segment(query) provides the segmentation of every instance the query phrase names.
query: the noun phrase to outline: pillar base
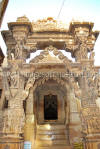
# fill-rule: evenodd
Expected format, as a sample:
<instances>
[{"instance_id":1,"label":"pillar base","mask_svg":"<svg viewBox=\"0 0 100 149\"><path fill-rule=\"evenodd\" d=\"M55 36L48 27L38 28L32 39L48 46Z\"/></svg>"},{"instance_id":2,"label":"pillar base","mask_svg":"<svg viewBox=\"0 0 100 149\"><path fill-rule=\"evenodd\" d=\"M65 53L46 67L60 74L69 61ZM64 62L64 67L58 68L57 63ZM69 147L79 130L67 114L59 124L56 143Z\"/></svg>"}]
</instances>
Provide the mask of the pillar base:
<instances>
[{"instance_id":1,"label":"pillar base","mask_svg":"<svg viewBox=\"0 0 100 149\"><path fill-rule=\"evenodd\" d=\"M99 135L95 135L91 134L93 135L89 135L86 137L85 148L88 149L100 149L100 135L98 134Z\"/></svg>"},{"instance_id":2,"label":"pillar base","mask_svg":"<svg viewBox=\"0 0 100 149\"><path fill-rule=\"evenodd\" d=\"M24 149L24 142L22 138L23 137L17 138L15 136L15 138L12 136L13 137L9 136L5 137L7 136L0 138L0 149Z\"/></svg>"},{"instance_id":3,"label":"pillar base","mask_svg":"<svg viewBox=\"0 0 100 149\"><path fill-rule=\"evenodd\" d=\"M31 142L32 149L34 148L35 136L35 128L34 119L34 115L32 114L27 114L26 117L26 123L24 129L24 141L27 142L27 141Z\"/></svg>"}]
</instances>

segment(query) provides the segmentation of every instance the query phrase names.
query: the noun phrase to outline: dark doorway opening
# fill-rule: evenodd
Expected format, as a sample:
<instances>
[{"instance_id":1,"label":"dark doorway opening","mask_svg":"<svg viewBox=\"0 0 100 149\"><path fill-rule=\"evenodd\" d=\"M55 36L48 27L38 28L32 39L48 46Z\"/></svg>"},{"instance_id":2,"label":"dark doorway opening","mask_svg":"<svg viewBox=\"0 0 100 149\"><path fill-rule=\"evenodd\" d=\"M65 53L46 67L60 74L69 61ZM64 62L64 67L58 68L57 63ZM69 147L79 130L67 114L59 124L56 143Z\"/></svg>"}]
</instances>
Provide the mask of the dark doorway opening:
<instances>
[{"instance_id":1,"label":"dark doorway opening","mask_svg":"<svg viewBox=\"0 0 100 149\"><path fill-rule=\"evenodd\" d=\"M0 89L0 99L2 95L2 89Z\"/></svg>"},{"instance_id":2,"label":"dark doorway opening","mask_svg":"<svg viewBox=\"0 0 100 149\"><path fill-rule=\"evenodd\" d=\"M4 109L7 109L8 107L8 101L5 97L4 105Z\"/></svg>"},{"instance_id":3,"label":"dark doorway opening","mask_svg":"<svg viewBox=\"0 0 100 149\"><path fill-rule=\"evenodd\" d=\"M57 99L57 95L53 95L49 94L50 95L45 95L44 98L44 119L47 120L57 120L58 118L58 106Z\"/></svg>"},{"instance_id":4,"label":"dark doorway opening","mask_svg":"<svg viewBox=\"0 0 100 149\"><path fill-rule=\"evenodd\" d=\"M23 101L23 107L25 115L26 113L26 100Z\"/></svg>"}]
</instances>

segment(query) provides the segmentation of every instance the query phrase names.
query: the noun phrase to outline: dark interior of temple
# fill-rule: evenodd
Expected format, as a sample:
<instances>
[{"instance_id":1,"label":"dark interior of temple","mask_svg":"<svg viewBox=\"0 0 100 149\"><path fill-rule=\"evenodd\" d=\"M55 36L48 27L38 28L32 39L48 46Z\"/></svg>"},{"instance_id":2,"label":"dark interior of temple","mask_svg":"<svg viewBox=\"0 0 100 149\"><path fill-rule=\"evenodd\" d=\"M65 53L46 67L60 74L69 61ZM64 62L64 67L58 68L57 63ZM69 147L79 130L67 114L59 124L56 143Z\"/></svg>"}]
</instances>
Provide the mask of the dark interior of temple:
<instances>
[{"instance_id":1,"label":"dark interior of temple","mask_svg":"<svg viewBox=\"0 0 100 149\"><path fill-rule=\"evenodd\" d=\"M57 120L58 119L58 115L57 106L58 108L57 103L57 95L53 95L49 94L51 95L45 95L44 98L44 119L47 120Z\"/></svg>"}]
</instances>

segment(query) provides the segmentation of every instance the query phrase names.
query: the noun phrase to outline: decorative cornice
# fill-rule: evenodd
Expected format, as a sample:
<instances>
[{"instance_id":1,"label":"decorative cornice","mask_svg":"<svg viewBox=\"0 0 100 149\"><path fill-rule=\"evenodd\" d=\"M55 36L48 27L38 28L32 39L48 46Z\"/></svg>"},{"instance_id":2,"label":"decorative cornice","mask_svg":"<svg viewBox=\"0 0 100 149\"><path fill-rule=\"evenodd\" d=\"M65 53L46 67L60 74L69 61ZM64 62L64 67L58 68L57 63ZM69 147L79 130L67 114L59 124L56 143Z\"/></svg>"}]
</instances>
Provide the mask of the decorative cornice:
<instances>
[{"instance_id":1,"label":"decorative cornice","mask_svg":"<svg viewBox=\"0 0 100 149\"><path fill-rule=\"evenodd\" d=\"M74 21L70 23L69 32L70 30L73 34L75 28L83 27L88 28L89 28L90 31L92 31L94 24L94 23L90 22L86 22L82 21L84 22Z\"/></svg>"},{"instance_id":2,"label":"decorative cornice","mask_svg":"<svg viewBox=\"0 0 100 149\"><path fill-rule=\"evenodd\" d=\"M68 30L68 25L65 24L59 21L52 19L54 18L48 17L47 19L39 20L36 22L32 22L33 31L36 32L43 32L47 31L45 32L50 31L56 31L67 32Z\"/></svg>"},{"instance_id":3,"label":"decorative cornice","mask_svg":"<svg viewBox=\"0 0 100 149\"><path fill-rule=\"evenodd\" d=\"M80 61L80 59L87 59L88 52L91 52L94 48L95 43L97 38L99 34L99 31L93 31L92 29L94 24L89 22L72 22L71 21L70 26L68 26L50 17L46 19L40 20L39 20L36 22L29 22L29 19L25 16L21 16L23 17L19 17L16 22L14 22L8 23L9 31L3 31L2 34L6 43L7 47L13 47L9 49L12 49L14 46L15 42L24 40L23 41L24 44L24 42L27 43L23 46L29 47L28 54L35 51L36 50L43 50L50 45L51 45L59 50L64 50L68 52L71 52L72 57L74 57L76 61ZM30 47L34 47L34 42L36 46L36 48L35 49ZM60 58L62 57L61 55Z\"/></svg>"}]
</instances>

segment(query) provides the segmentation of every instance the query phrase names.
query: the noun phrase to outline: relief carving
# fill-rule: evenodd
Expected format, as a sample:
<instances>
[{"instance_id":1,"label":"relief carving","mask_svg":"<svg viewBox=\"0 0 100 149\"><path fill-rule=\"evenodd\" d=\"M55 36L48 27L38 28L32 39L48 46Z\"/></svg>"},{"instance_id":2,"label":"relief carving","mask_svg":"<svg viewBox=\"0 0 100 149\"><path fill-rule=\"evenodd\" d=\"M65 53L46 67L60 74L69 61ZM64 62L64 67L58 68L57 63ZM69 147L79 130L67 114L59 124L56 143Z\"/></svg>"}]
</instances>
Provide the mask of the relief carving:
<instances>
[{"instance_id":1,"label":"relief carving","mask_svg":"<svg viewBox=\"0 0 100 149\"><path fill-rule=\"evenodd\" d=\"M32 87L35 81L35 79L33 78L29 78L27 82L26 83L25 87L23 89L20 85L19 87L19 78L21 77L18 72L18 74L11 73L9 77L10 77L10 85L8 81L9 80L7 74L7 69L5 70L4 64L3 67L3 71L6 72L4 76L3 77L4 80L3 85L4 83L5 96L8 101L8 109L5 110L3 115L4 119L4 126L3 131L6 132L13 132L17 134L19 134L23 132L23 129L25 120L25 116L23 108L23 100L24 100L28 97L30 88Z\"/></svg>"},{"instance_id":2,"label":"relief carving","mask_svg":"<svg viewBox=\"0 0 100 149\"><path fill-rule=\"evenodd\" d=\"M100 110L96 107L92 108L82 109L82 111L83 123L85 124L83 128L84 128L83 131L88 134L100 132L100 118L99 120Z\"/></svg>"}]
</instances>

